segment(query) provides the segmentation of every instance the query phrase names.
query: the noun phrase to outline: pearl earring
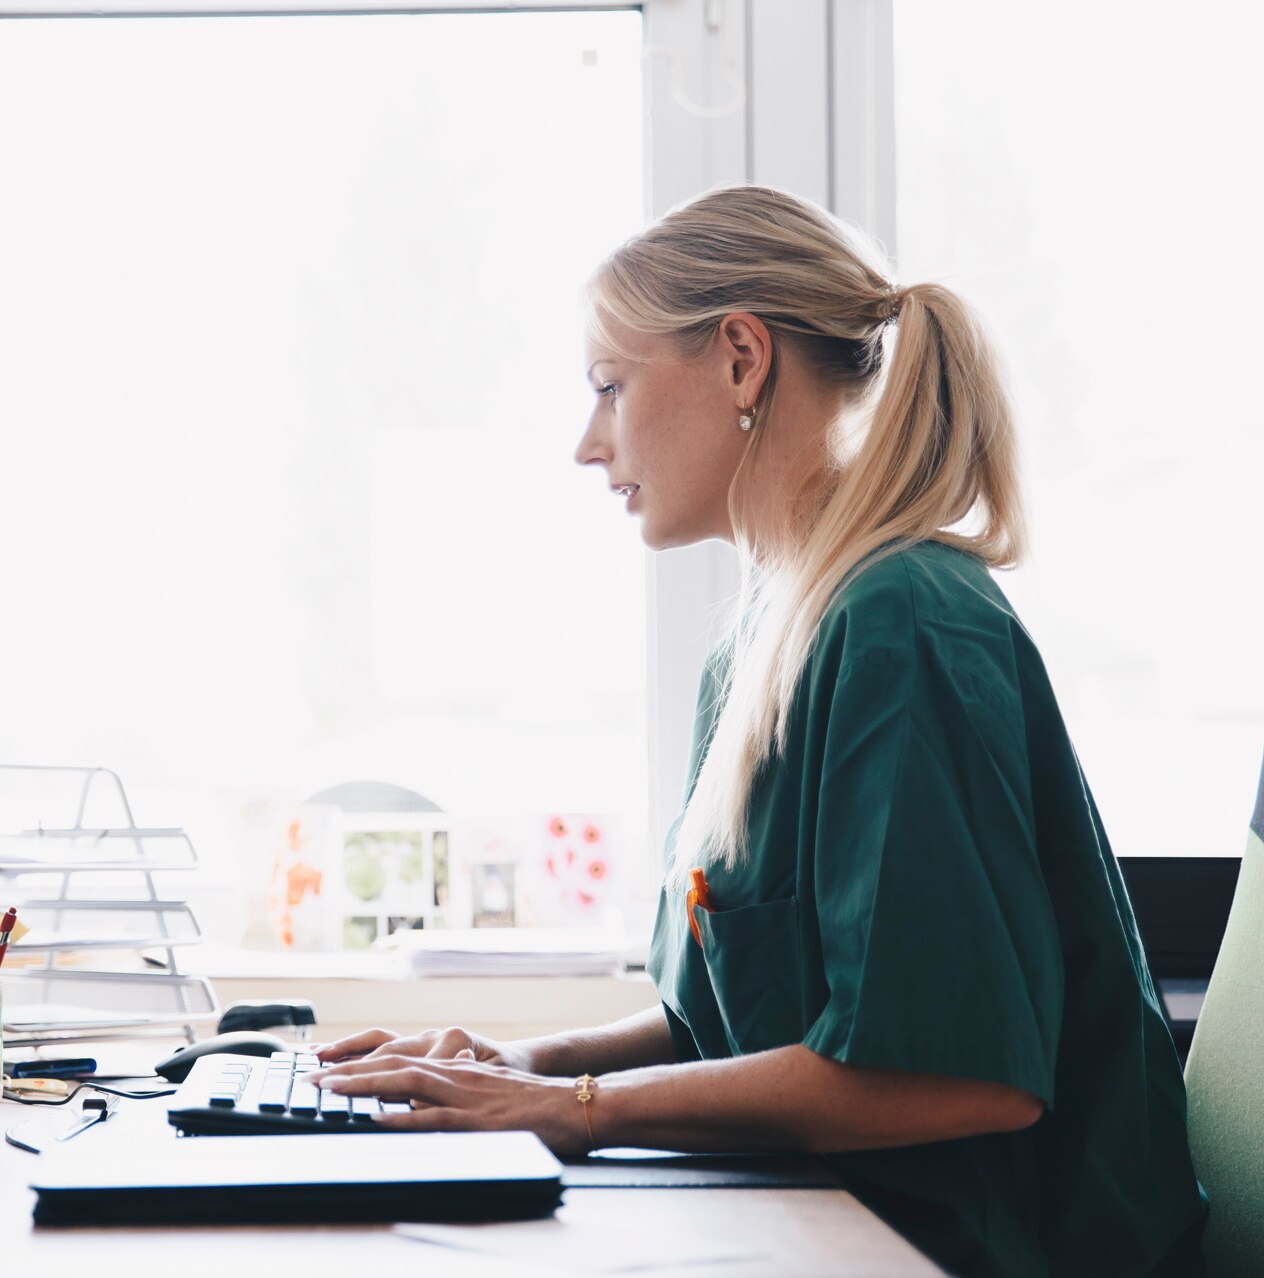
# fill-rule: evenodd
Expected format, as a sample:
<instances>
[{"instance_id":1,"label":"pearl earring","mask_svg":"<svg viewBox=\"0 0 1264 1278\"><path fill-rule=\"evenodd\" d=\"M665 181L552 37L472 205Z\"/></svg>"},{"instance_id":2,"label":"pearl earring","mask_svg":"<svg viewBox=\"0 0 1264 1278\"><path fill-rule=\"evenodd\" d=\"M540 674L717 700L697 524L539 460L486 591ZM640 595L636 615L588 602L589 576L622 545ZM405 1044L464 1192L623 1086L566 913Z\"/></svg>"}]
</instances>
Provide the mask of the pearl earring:
<instances>
[{"instance_id":1,"label":"pearl earring","mask_svg":"<svg viewBox=\"0 0 1264 1278\"><path fill-rule=\"evenodd\" d=\"M741 430L746 431L751 430L755 422L755 409L753 408L743 411L739 417L739 426Z\"/></svg>"}]
</instances>

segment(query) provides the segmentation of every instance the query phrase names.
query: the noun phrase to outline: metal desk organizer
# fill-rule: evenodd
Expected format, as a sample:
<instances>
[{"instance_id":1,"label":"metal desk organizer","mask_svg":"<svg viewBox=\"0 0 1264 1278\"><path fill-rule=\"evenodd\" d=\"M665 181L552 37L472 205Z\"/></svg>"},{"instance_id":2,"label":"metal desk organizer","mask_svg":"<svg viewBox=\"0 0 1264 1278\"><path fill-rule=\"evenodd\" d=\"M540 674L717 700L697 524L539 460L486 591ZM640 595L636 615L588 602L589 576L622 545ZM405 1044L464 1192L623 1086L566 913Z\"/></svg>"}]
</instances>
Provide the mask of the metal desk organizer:
<instances>
[{"instance_id":1,"label":"metal desk organizer","mask_svg":"<svg viewBox=\"0 0 1264 1278\"><path fill-rule=\"evenodd\" d=\"M175 1029L193 1043L197 1024L215 1019L220 1009L207 980L179 972L178 949L199 942L201 933L188 902L162 896L154 876L193 871L198 857L188 834L181 828L149 828L136 825L121 779L107 768L0 764L0 900L15 907L32 934L10 948L4 967L3 1037L7 1048L159 1036L169 1038Z\"/></svg>"}]
</instances>

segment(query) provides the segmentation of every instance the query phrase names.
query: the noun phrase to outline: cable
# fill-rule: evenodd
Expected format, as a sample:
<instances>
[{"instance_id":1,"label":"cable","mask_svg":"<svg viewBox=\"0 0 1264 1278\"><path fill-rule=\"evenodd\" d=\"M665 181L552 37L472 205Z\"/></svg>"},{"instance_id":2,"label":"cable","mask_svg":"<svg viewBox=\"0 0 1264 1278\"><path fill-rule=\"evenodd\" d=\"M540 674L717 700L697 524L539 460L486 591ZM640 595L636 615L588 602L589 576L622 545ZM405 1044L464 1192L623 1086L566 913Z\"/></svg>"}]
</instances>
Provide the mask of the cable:
<instances>
[{"instance_id":1,"label":"cable","mask_svg":"<svg viewBox=\"0 0 1264 1278\"><path fill-rule=\"evenodd\" d=\"M63 1098L52 1100L29 1097L4 1089L3 1093L4 1099L27 1105L56 1107L66 1105L86 1088L113 1096L128 1099L147 1099L173 1095L178 1089L174 1087L166 1089L143 1092L132 1092L108 1087L92 1082L82 1082L77 1085Z\"/></svg>"},{"instance_id":2,"label":"cable","mask_svg":"<svg viewBox=\"0 0 1264 1278\"><path fill-rule=\"evenodd\" d=\"M101 1073L95 1073L89 1078L82 1081L94 1083L121 1081L125 1079L142 1080L163 1078L156 1073L145 1075L133 1073L112 1075ZM162 1079L164 1083L169 1080Z\"/></svg>"},{"instance_id":3,"label":"cable","mask_svg":"<svg viewBox=\"0 0 1264 1278\"><path fill-rule=\"evenodd\" d=\"M34 1138L24 1138L20 1133L25 1128L43 1121L35 1118L28 1118L9 1127L5 1132L5 1141L12 1146L37 1155L43 1153L43 1147L33 1142Z\"/></svg>"},{"instance_id":4,"label":"cable","mask_svg":"<svg viewBox=\"0 0 1264 1278\"><path fill-rule=\"evenodd\" d=\"M98 1083L85 1081L74 1087L65 1097L55 1100L35 1098L3 1089L4 1098L22 1105L44 1107L60 1107L66 1105L85 1089L120 1098L141 1100L172 1095L179 1089L174 1087L166 1089L143 1092L136 1092L107 1087ZM10 1126L4 1133L5 1140L8 1144L35 1154L41 1153L43 1146L33 1137L21 1135L22 1130L35 1124L39 1121L32 1118ZM92 1102L86 1100L85 1108Z\"/></svg>"}]
</instances>

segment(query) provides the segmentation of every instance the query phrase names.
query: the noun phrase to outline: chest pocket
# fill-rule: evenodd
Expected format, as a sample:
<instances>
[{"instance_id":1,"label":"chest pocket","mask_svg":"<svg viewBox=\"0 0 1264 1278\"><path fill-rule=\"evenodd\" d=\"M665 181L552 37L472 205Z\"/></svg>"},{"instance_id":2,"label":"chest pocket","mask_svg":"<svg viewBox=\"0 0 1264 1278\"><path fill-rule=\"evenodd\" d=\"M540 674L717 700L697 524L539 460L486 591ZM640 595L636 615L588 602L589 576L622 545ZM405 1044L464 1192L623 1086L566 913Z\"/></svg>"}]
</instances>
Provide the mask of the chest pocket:
<instances>
[{"instance_id":1,"label":"chest pocket","mask_svg":"<svg viewBox=\"0 0 1264 1278\"><path fill-rule=\"evenodd\" d=\"M710 912L697 905L693 913L699 926L706 966L729 1046L735 1056L801 1042L805 1028L802 1005L797 899L789 899L733 909Z\"/></svg>"}]
</instances>

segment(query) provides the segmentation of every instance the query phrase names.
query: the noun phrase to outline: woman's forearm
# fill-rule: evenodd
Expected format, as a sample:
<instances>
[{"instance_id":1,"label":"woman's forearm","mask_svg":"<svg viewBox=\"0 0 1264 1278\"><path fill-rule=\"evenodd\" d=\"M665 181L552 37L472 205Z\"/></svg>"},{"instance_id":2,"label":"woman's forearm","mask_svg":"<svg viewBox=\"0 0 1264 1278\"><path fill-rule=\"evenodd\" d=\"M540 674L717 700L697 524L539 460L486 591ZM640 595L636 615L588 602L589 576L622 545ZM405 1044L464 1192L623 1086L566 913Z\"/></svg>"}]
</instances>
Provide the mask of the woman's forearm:
<instances>
[{"instance_id":1,"label":"woman's forearm","mask_svg":"<svg viewBox=\"0 0 1264 1278\"><path fill-rule=\"evenodd\" d=\"M676 1058L670 1032L661 1007L655 1007L610 1024L514 1042L511 1046L523 1053L531 1072L553 1076L573 1076L633 1070L648 1066L672 1064Z\"/></svg>"},{"instance_id":2,"label":"woman's forearm","mask_svg":"<svg viewBox=\"0 0 1264 1278\"><path fill-rule=\"evenodd\" d=\"M337 1093L411 1101L409 1110L375 1115L383 1127L420 1131L531 1130L559 1155L570 1156L597 1147L634 1146L692 1151L857 1150L926 1143L980 1134L1015 1131L1036 1122L1043 1110L1040 1100L1013 1086L839 1063L798 1044L737 1058L606 1071L600 1062L662 1053L667 1023L646 1013L584 1035L536 1040L541 1064L557 1072L552 1077L471 1059L470 1050L447 1059L378 1051L322 1069L311 1076L317 1085ZM572 1079L584 1071L598 1074L596 1094L581 1107Z\"/></svg>"},{"instance_id":3,"label":"woman's forearm","mask_svg":"<svg viewBox=\"0 0 1264 1278\"><path fill-rule=\"evenodd\" d=\"M1004 1085L902 1071L843 1065L798 1045L742 1057L640 1069L600 1077L590 1116L599 1146L635 1146L693 1151L775 1150L842 1151L931 1142L990 1132L1018 1130L1035 1122L1043 1111L1040 1101L1023 1091Z\"/></svg>"}]
</instances>

